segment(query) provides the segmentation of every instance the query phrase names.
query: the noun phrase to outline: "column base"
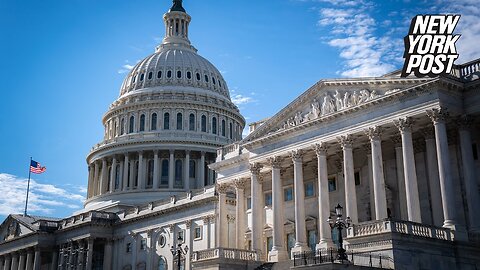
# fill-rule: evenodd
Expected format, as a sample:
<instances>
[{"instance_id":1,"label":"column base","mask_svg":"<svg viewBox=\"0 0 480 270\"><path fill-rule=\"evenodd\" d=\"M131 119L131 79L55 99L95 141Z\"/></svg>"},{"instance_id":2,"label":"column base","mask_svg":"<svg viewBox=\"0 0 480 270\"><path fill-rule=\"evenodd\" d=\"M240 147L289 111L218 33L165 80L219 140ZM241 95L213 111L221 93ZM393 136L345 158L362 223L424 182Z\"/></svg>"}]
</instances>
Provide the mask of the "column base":
<instances>
[{"instance_id":1,"label":"column base","mask_svg":"<svg viewBox=\"0 0 480 270\"><path fill-rule=\"evenodd\" d=\"M465 227L461 225L446 225L444 224L443 228L447 228L452 230L453 232L453 237L452 235L453 240L458 241L468 241L468 233Z\"/></svg>"},{"instance_id":2,"label":"column base","mask_svg":"<svg viewBox=\"0 0 480 270\"><path fill-rule=\"evenodd\" d=\"M307 251L311 251L311 250L308 246L308 245L300 243L296 243L294 247L292 248L291 253L291 258L295 257L293 255L298 253L302 253Z\"/></svg>"},{"instance_id":3,"label":"column base","mask_svg":"<svg viewBox=\"0 0 480 270\"><path fill-rule=\"evenodd\" d=\"M315 249L318 250L328 250L332 248L336 248L336 246L331 239L327 240L320 240L320 242L316 245Z\"/></svg>"},{"instance_id":4,"label":"column base","mask_svg":"<svg viewBox=\"0 0 480 270\"><path fill-rule=\"evenodd\" d=\"M280 249L276 249L275 247L269 252L268 253L268 261L271 262L278 262L288 260L288 254L286 250Z\"/></svg>"}]
</instances>

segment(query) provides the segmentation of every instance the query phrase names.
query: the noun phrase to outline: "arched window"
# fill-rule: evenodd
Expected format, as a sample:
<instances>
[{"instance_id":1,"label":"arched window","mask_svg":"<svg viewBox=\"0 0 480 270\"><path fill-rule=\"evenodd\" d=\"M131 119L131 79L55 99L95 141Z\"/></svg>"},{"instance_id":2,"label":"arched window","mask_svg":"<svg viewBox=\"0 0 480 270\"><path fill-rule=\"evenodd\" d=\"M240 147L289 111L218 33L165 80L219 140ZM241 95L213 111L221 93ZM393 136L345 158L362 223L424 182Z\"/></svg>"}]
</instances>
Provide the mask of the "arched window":
<instances>
[{"instance_id":1,"label":"arched window","mask_svg":"<svg viewBox=\"0 0 480 270\"><path fill-rule=\"evenodd\" d=\"M154 160L149 160L147 164L147 184L146 186L150 188L151 187L153 186L153 180L154 164Z\"/></svg>"},{"instance_id":2,"label":"arched window","mask_svg":"<svg viewBox=\"0 0 480 270\"><path fill-rule=\"evenodd\" d=\"M222 87L221 80L218 80L219 86L220 87Z\"/></svg>"},{"instance_id":3,"label":"arched window","mask_svg":"<svg viewBox=\"0 0 480 270\"><path fill-rule=\"evenodd\" d=\"M137 76L136 74L133 78L132 83L135 83L136 81Z\"/></svg>"},{"instance_id":4,"label":"arched window","mask_svg":"<svg viewBox=\"0 0 480 270\"><path fill-rule=\"evenodd\" d=\"M145 131L145 116L143 113L140 118L140 126L139 130L140 132Z\"/></svg>"},{"instance_id":5,"label":"arched window","mask_svg":"<svg viewBox=\"0 0 480 270\"><path fill-rule=\"evenodd\" d=\"M182 130L183 128L183 118L182 113L177 113L176 129L178 130Z\"/></svg>"},{"instance_id":6,"label":"arched window","mask_svg":"<svg viewBox=\"0 0 480 270\"><path fill-rule=\"evenodd\" d=\"M176 160L175 163L175 186L178 187L182 186L182 171L183 173L182 166L182 160Z\"/></svg>"},{"instance_id":7,"label":"arched window","mask_svg":"<svg viewBox=\"0 0 480 270\"><path fill-rule=\"evenodd\" d=\"M135 172L134 183L133 187L134 187L138 188L138 181L139 177L138 179L139 167L139 163L137 160L135 163Z\"/></svg>"},{"instance_id":8,"label":"arched window","mask_svg":"<svg viewBox=\"0 0 480 270\"><path fill-rule=\"evenodd\" d=\"M208 76L206 75L203 77L205 78L205 82L207 82L208 84L209 79L208 81Z\"/></svg>"},{"instance_id":9,"label":"arched window","mask_svg":"<svg viewBox=\"0 0 480 270\"><path fill-rule=\"evenodd\" d=\"M207 132L206 125L206 116L204 115L202 115L201 120L201 131L203 132Z\"/></svg>"},{"instance_id":10,"label":"arched window","mask_svg":"<svg viewBox=\"0 0 480 270\"><path fill-rule=\"evenodd\" d=\"M231 140L233 137L233 127L232 123L229 123L229 136Z\"/></svg>"},{"instance_id":11,"label":"arched window","mask_svg":"<svg viewBox=\"0 0 480 270\"><path fill-rule=\"evenodd\" d=\"M134 131L134 116L132 116L130 117L129 126L129 133L133 133Z\"/></svg>"},{"instance_id":12,"label":"arched window","mask_svg":"<svg viewBox=\"0 0 480 270\"><path fill-rule=\"evenodd\" d=\"M222 136L224 136L225 138L226 134L226 124L225 120L222 120L222 128L221 126L222 132Z\"/></svg>"},{"instance_id":13,"label":"arched window","mask_svg":"<svg viewBox=\"0 0 480 270\"><path fill-rule=\"evenodd\" d=\"M120 135L123 135L125 131L125 121L123 117L121 120L120 133Z\"/></svg>"},{"instance_id":14,"label":"arched window","mask_svg":"<svg viewBox=\"0 0 480 270\"><path fill-rule=\"evenodd\" d=\"M172 76L172 71L168 70L170 71L167 71L167 78L171 78Z\"/></svg>"},{"instance_id":15,"label":"arched window","mask_svg":"<svg viewBox=\"0 0 480 270\"><path fill-rule=\"evenodd\" d=\"M217 121L216 117L213 117L212 120L212 132L213 134L217 134Z\"/></svg>"},{"instance_id":16,"label":"arched window","mask_svg":"<svg viewBox=\"0 0 480 270\"><path fill-rule=\"evenodd\" d=\"M189 116L189 129L190 131L194 131L195 129L195 116L192 112Z\"/></svg>"},{"instance_id":17,"label":"arched window","mask_svg":"<svg viewBox=\"0 0 480 270\"><path fill-rule=\"evenodd\" d=\"M169 129L170 125L169 121L170 119L169 113L168 112L164 114L164 129L167 130Z\"/></svg>"},{"instance_id":18,"label":"arched window","mask_svg":"<svg viewBox=\"0 0 480 270\"><path fill-rule=\"evenodd\" d=\"M162 76L162 71L158 71L157 75L158 76L156 77L160 79Z\"/></svg>"},{"instance_id":19,"label":"arched window","mask_svg":"<svg viewBox=\"0 0 480 270\"><path fill-rule=\"evenodd\" d=\"M177 71L177 78L181 78L182 76L182 72L181 71Z\"/></svg>"},{"instance_id":20,"label":"arched window","mask_svg":"<svg viewBox=\"0 0 480 270\"><path fill-rule=\"evenodd\" d=\"M191 178L195 178L196 176L196 162L194 160L190 160L189 165L189 177Z\"/></svg>"},{"instance_id":21,"label":"arched window","mask_svg":"<svg viewBox=\"0 0 480 270\"><path fill-rule=\"evenodd\" d=\"M155 113L154 112L151 116L151 130L156 130L157 128L157 114Z\"/></svg>"},{"instance_id":22,"label":"arched window","mask_svg":"<svg viewBox=\"0 0 480 270\"><path fill-rule=\"evenodd\" d=\"M120 177L120 166L118 163L115 168L115 189L119 189Z\"/></svg>"},{"instance_id":23,"label":"arched window","mask_svg":"<svg viewBox=\"0 0 480 270\"><path fill-rule=\"evenodd\" d=\"M199 73L196 73L196 78L199 82L201 78Z\"/></svg>"},{"instance_id":24,"label":"arched window","mask_svg":"<svg viewBox=\"0 0 480 270\"><path fill-rule=\"evenodd\" d=\"M111 182L111 177L106 177L108 178L107 183L107 191L112 191L110 190ZM108 176L112 175L112 167L108 167Z\"/></svg>"},{"instance_id":25,"label":"arched window","mask_svg":"<svg viewBox=\"0 0 480 270\"><path fill-rule=\"evenodd\" d=\"M192 78L191 73L189 70L187 73L187 79L191 79Z\"/></svg>"},{"instance_id":26,"label":"arched window","mask_svg":"<svg viewBox=\"0 0 480 270\"><path fill-rule=\"evenodd\" d=\"M158 266L158 270L167 270L167 264L165 259L163 256L159 258Z\"/></svg>"},{"instance_id":27,"label":"arched window","mask_svg":"<svg viewBox=\"0 0 480 270\"><path fill-rule=\"evenodd\" d=\"M161 173L161 179L160 184L168 186L168 182L169 166L169 161L166 159L165 158L162 162Z\"/></svg>"},{"instance_id":28,"label":"arched window","mask_svg":"<svg viewBox=\"0 0 480 270\"><path fill-rule=\"evenodd\" d=\"M140 77L140 81L143 81L144 79L144 74L142 73Z\"/></svg>"},{"instance_id":29,"label":"arched window","mask_svg":"<svg viewBox=\"0 0 480 270\"><path fill-rule=\"evenodd\" d=\"M113 136L116 137L117 135L117 121L114 121L114 123Z\"/></svg>"},{"instance_id":30,"label":"arched window","mask_svg":"<svg viewBox=\"0 0 480 270\"><path fill-rule=\"evenodd\" d=\"M212 77L212 81L215 86L216 82L215 77Z\"/></svg>"},{"instance_id":31,"label":"arched window","mask_svg":"<svg viewBox=\"0 0 480 270\"><path fill-rule=\"evenodd\" d=\"M149 72L148 77L149 80L152 79L153 75L153 73L151 72Z\"/></svg>"}]
</instances>

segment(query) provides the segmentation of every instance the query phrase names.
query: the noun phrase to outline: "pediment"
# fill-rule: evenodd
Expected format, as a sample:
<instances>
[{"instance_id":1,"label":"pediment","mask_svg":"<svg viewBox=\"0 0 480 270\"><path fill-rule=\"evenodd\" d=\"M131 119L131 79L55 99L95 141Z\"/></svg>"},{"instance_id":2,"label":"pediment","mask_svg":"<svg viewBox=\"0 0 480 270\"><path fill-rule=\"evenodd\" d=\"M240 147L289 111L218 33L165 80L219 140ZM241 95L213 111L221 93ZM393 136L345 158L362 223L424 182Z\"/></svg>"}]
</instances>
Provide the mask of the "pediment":
<instances>
[{"instance_id":1,"label":"pediment","mask_svg":"<svg viewBox=\"0 0 480 270\"><path fill-rule=\"evenodd\" d=\"M13 216L11 215L10 214L0 226L0 243L2 242L9 241L27 234L34 232L31 228L29 228L20 221Z\"/></svg>"},{"instance_id":2,"label":"pediment","mask_svg":"<svg viewBox=\"0 0 480 270\"><path fill-rule=\"evenodd\" d=\"M354 82L350 79L342 80L321 81L314 85L275 115L263 123L245 138L242 142L247 143L266 136L295 128L320 119L327 119L343 113L347 113L360 110L371 105L375 104L384 97L392 95L415 86L426 82L433 79L422 79L384 78L380 79L376 78L376 80L371 79L362 81L358 80Z\"/></svg>"}]
</instances>

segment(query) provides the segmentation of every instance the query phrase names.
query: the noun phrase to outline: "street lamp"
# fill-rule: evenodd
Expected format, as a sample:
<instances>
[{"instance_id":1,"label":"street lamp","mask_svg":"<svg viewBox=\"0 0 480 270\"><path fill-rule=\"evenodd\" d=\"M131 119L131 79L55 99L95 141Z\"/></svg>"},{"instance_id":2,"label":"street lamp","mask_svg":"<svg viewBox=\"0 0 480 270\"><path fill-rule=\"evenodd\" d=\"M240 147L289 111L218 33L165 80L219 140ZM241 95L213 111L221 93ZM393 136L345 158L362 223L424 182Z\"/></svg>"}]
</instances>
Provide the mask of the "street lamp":
<instances>
[{"instance_id":1,"label":"street lamp","mask_svg":"<svg viewBox=\"0 0 480 270\"><path fill-rule=\"evenodd\" d=\"M181 270L181 256L183 255L187 255L188 250L188 246L186 244L184 248L182 248L182 246L183 240L180 234L179 235L177 241L178 243L176 247L172 245L171 249L169 250L171 251L173 256L173 261L175 258L175 256L178 256L178 262L177 260L178 270Z\"/></svg>"},{"instance_id":2,"label":"street lamp","mask_svg":"<svg viewBox=\"0 0 480 270\"><path fill-rule=\"evenodd\" d=\"M337 253L337 260L348 260L346 253L346 251L343 247L343 241L342 230L345 228L349 227L351 223L351 221L350 217L348 217L344 220L342 219L343 213L343 207L338 204L335 208L336 218L337 216L336 220L335 220L330 217L327 220L332 230L335 228L338 230L338 239L339 247Z\"/></svg>"}]
</instances>

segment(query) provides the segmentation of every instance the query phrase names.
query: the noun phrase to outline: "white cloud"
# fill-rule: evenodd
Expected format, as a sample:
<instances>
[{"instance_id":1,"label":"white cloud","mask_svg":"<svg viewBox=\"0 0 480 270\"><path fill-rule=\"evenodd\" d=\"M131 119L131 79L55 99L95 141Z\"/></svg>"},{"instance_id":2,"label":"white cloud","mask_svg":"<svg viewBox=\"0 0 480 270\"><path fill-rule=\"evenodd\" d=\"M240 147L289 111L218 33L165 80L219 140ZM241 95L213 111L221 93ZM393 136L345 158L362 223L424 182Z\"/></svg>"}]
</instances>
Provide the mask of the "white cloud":
<instances>
[{"instance_id":1,"label":"white cloud","mask_svg":"<svg viewBox=\"0 0 480 270\"><path fill-rule=\"evenodd\" d=\"M129 72L132 68L133 70L134 65L126 64L122 65L122 68L117 71L118 74L121 74Z\"/></svg>"},{"instance_id":2,"label":"white cloud","mask_svg":"<svg viewBox=\"0 0 480 270\"><path fill-rule=\"evenodd\" d=\"M231 97L232 102L236 105L238 106L243 105L250 103L254 101L251 97L240 94L233 94Z\"/></svg>"},{"instance_id":3,"label":"white cloud","mask_svg":"<svg viewBox=\"0 0 480 270\"><path fill-rule=\"evenodd\" d=\"M31 179L30 186L29 200L28 209L29 213L36 214L51 214L56 209L63 207L71 209L80 209L85 199L83 195L65 190L59 187L49 184L43 184ZM28 179L4 173L0 173L0 195L0 215L6 215L14 213L23 213L25 205L25 198Z\"/></svg>"}]
</instances>

